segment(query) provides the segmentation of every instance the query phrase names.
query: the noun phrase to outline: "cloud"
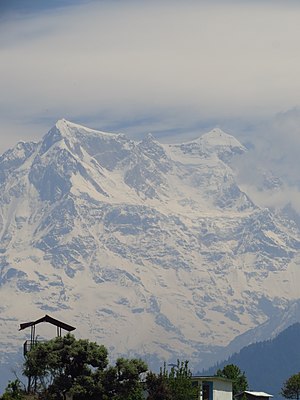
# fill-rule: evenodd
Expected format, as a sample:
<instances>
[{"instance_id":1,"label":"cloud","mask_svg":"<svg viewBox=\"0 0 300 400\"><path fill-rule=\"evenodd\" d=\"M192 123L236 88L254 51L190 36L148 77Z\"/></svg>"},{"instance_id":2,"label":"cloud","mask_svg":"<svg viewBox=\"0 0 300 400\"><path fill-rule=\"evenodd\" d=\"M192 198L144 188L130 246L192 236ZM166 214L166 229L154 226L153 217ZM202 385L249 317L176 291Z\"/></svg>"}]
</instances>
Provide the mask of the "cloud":
<instances>
[{"instance_id":1,"label":"cloud","mask_svg":"<svg viewBox=\"0 0 300 400\"><path fill-rule=\"evenodd\" d=\"M236 136L244 143L255 145L240 162L240 180L260 206L281 206L290 203L298 210L300 180L298 176L300 135L300 83L299 79L300 61L299 45L300 37L300 5L298 1L198 1L192 0L182 1L97 1L66 0L42 2L42 8L33 1L22 2L13 0L1 16L0 33L0 153L20 140L37 140L49 130L56 120L63 117L97 129L126 133L136 138L151 132L162 141L189 140L216 126ZM266 169L283 181L282 188L266 191L260 190Z\"/></svg>"},{"instance_id":2,"label":"cloud","mask_svg":"<svg viewBox=\"0 0 300 400\"><path fill-rule=\"evenodd\" d=\"M300 108L294 108L283 112L277 113L274 117L260 123L255 126L250 135L243 135L240 139L251 141L251 145L247 154L239 158L236 162L237 177L241 188L250 196L255 203L262 207L266 207L278 209L282 209L287 206L291 207L300 215L300 181L299 170L300 164L299 159L300 137Z\"/></svg>"},{"instance_id":3,"label":"cloud","mask_svg":"<svg viewBox=\"0 0 300 400\"><path fill-rule=\"evenodd\" d=\"M271 170L275 176L278 176L290 185L295 185L300 187L300 179L298 170L299 162L300 134L300 108L295 108L282 112L276 114L271 118L257 125L251 135L251 141L254 146L249 152L248 156L248 160L251 165L244 161L241 167L244 172L244 177L250 181L255 175L249 174L249 170L253 172L259 168L263 170Z\"/></svg>"},{"instance_id":4,"label":"cloud","mask_svg":"<svg viewBox=\"0 0 300 400\"><path fill-rule=\"evenodd\" d=\"M219 124L239 120L243 124L270 116L277 111L292 108L299 104L300 82L298 78L300 63L300 55L298 51L300 32L299 19L300 5L292 1L280 2L197 1L189 0L185 2L176 1L154 2L125 1L108 1L81 3L75 7L53 8L50 12L20 13L2 23L0 29L0 88L2 96L0 102L0 118L8 126L12 122L11 133L15 132L13 126L24 126L24 134L30 129L36 132L46 130L45 121L54 121L62 116L100 128L115 126L122 130L122 123L136 132L142 129L169 133L170 129L182 134L185 126L189 133L205 122Z\"/></svg>"},{"instance_id":5,"label":"cloud","mask_svg":"<svg viewBox=\"0 0 300 400\"><path fill-rule=\"evenodd\" d=\"M241 187L250 197L253 202L261 207L266 208L270 208L278 210L282 210L288 206L291 207L300 217L300 192L298 187L285 185L281 189L270 190L264 191L258 190L256 186L241 185Z\"/></svg>"}]
</instances>

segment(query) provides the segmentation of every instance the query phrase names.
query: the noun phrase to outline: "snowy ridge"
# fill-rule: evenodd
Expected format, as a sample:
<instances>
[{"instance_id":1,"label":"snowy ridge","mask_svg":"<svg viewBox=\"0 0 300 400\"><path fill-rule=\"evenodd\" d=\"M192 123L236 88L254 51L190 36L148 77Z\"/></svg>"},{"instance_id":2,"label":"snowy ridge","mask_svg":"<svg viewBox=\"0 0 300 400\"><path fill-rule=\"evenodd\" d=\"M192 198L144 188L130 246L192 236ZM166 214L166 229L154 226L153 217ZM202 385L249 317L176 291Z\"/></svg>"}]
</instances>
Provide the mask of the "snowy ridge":
<instances>
[{"instance_id":1,"label":"snowy ridge","mask_svg":"<svg viewBox=\"0 0 300 400\"><path fill-rule=\"evenodd\" d=\"M300 278L299 260L300 234L297 226L266 209L259 208L237 184L233 168L235 155L241 156L247 151L235 138L217 129L193 141L180 144L161 144L150 135L137 143L124 135L99 132L61 119L38 143L20 143L0 157L0 275L1 297L0 315L2 352L5 360L8 332L14 332L9 341L9 349L19 349L24 338L17 331L17 324L37 318L47 312L78 327L75 334L105 343L114 354L138 355L150 362L188 358L192 365L199 368L215 362L219 349L247 331L273 324L284 328L289 319L277 318L290 310L290 321L296 315L292 306L300 297L297 283Z\"/></svg>"},{"instance_id":2,"label":"snowy ridge","mask_svg":"<svg viewBox=\"0 0 300 400\"><path fill-rule=\"evenodd\" d=\"M212 150L214 149L223 147L224 148L234 149L238 149L242 152L246 152L246 148L244 146L240 144L238 140L232 136L222 131L221 129L216 128L211 131L207 133L200 137L200 138L196 140L201 143L208 148Z\"/></svg>"}]
</instances>

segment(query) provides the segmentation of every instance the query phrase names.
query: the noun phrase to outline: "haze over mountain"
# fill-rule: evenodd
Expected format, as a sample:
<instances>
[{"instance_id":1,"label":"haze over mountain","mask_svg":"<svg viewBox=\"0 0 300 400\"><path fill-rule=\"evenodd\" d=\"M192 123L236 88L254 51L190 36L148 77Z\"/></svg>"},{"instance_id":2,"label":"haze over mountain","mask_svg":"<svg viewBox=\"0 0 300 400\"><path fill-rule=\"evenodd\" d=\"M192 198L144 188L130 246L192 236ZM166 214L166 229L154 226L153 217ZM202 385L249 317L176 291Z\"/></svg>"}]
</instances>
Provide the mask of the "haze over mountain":
<instances>
[{"instance_id":1,"label":"haze over mountain","mask_svg":"<svg viewBox=\"0 0 300 400\"><path fill-rule=\"evenodd\" d=\"M122 354L142 357L151 365L186 357L194 368L203 368L258 338L264 340L298 320L300 231L296 223L286 214L259 207L237 179L238 167L248 150L233 137L217 128L195 140L176 144L160 144L150 134L141 141L133 141L124 135L95 131L62 119L39 142L21 142L0 157L0 279L1 291L0 322L1 363L5 363L11 354L19 352L25 336L17 332L19 323L36 319L47 313L77 327L76 335L94 340L107 346L114 356ZM267 176L260 190L276 185L276 176Z\"/></svg>"}]
</instances>

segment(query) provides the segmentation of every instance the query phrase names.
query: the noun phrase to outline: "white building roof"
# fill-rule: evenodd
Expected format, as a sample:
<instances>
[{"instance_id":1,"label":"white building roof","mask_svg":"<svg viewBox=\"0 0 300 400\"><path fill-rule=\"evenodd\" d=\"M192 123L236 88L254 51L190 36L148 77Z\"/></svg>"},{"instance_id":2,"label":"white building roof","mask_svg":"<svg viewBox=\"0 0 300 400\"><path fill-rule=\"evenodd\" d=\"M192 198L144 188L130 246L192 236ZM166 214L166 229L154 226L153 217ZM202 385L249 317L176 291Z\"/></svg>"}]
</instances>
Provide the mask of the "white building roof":
<instances>
[{"instance_id":1,"label":"white building roof","mask_svg":"<svg viewBox=\"0 0 300 400\"><path fill-rule=\"evenodd\" d=\"M249 391L247 391L243 392L254 396L261 397L273 397L273 395L263 392Z\"/></svg>"}]
</instances>

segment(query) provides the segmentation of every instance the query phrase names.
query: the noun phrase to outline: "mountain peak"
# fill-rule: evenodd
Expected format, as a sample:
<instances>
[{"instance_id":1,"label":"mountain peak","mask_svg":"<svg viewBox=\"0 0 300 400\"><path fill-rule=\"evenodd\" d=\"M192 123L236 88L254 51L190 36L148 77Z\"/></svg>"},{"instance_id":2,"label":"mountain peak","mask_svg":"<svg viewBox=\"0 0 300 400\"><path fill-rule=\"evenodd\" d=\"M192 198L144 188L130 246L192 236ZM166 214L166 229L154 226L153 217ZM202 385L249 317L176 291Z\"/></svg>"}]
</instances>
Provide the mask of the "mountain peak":
<instances>
[{"instance_id":1,"label":"mountain peak","mask_svg":"<svg viewBox=\"0 0 300 400\"><path fill-rule=\"evenodd\" d=\"M64 119L60 119L56 122L55 127L61 134L63 136L69 136L72 131L77 130L86 130L84 131L90 130L90 129L78 124L74 123L63 118Z\"/></svg>"},{"instance_id":2,"label":"mountain peak","mask_svg":"<svg viewBox=\"0 0 300 400\"><path fill-rule=\"evenodd\" d=\"M89 129L84 127L73 123L65 119L59 119L56 123L48 132L43 138L40 150L40 154L44 154L51 147L56 143L62 141L67 141L68 143L76 141L76 137L78 134L78 132L84 132Z\"/></svg>"},{"instance_id":3,"label":"mountain peak","mask_svg":"<svg viewBox=\"0 0 300 400\"><path fill-rule=\"evenodd\" d=\"M43 153L47 151L51 146L57 142L61 141L65 141L68 146L77 145L77 143L83 143L87 141L93 141L96 137L97 141L100 138L106 140L116 137L118 137L118 135L114 133L105 132L92 129L86 127L67 120L63 118L58 120L54 126L50 130L43 138L40 152Z\"/></svg>"},{"instance_id":4,"label":"mountain peak","mask_svg":"<svg viewBox=\"0 0 300 400\"><path fill-rule=\"evenodd\" d=\"M115 133L105 132L94 129L89 128L62 118L57 121L54 128L60 132L62 136L70 136L75 137L79 135L81 138L83 134L98 136L100 135L103 136L107 136L114 137L119 135Z\"/></svg>"},{"instance_id":5,"label":"mountain peak","mask_svg":"<svg viewBox=\"0 0 300 400\"><path fill-rule=\"evenodd\" d=\"M225 133L222 129L216 127L216 128L213 129L209 132L206 134L213 135L217 135L222 136L226 135L225 136L229 134Z\"/></svg>"},{"instance_id":6,"label":"mountain peak","mask_svg":"<svg viewBox=\"0 0 300 400\"><path fill-rule=\"evenodd\" d=\"M63 118L58 120L57 121L55 125L57 129L59 129L63 128L68 125L69 121L67 121L67 120Z\"/></svg>"},{"instance_id":7,"label":"mountain peak","mask_svg":"<svg viewBox=\"0 0 300 400\"><path fill-rule=\"evenodd\" d=\"M75 123L65 119L66 118L61 118L63 119L60 119L56 122L55 127L63 133L66 129L69 132L70 129L81 129L88 130L92 131L93 130L85 127L86 126L80 125Z\"/></svg>"},{"instance_id":8,"label":"mountain peak","mask_svg":"<svg viewBox=\"0 0 300 400\"><path fill-rule=\"evenodd\" d=\"M157 143L156 139L154 137L151 133L149 133L142 139L141 143L155 143L153 142Z\"/></svg>"},{"instance_id":9,"label":"mountain peak","mask_svg":"<svg viewBox=\"0 0 300 400\"><path fill-rule=\"evenodd\" d=\"M155 140L154 135L153 137L152 133L149 132L146 136L147 139L150 140Z\"/></svg>"},{"instance_id":10,"label":"mountain peak","mask_svg":"<svg viewBox=\"0 0 300 400\"><path fill-rule=\"evenodd\" d=\"M244 148L240 142L234 137L226 133L225 132L218 128L214 128L214 129L207 133L202 136L201 136L200 140L203 142L212 146L220 146L237 147Z\"/></svg>"},{"instance_id":11,"label":"mountain peak","mask_svg":"<svg viewBox=\"0 0 300 400\"><path fill-rule=\"evenodd\" d=\"M218 128L214 128L214 129L200 137L197 141L199 143L205 148L210 151L216 151L221 155L220 153L226 152L235 153L245 153L246 149L235 137L226 133L222 130Z\"/></svg>"}]
</instances>

